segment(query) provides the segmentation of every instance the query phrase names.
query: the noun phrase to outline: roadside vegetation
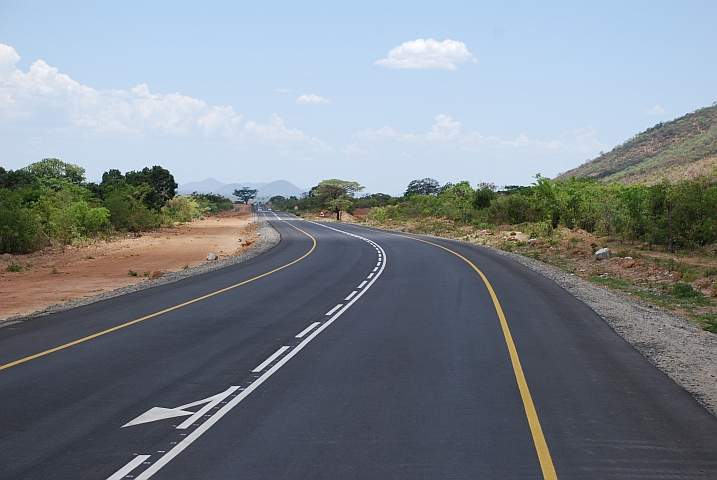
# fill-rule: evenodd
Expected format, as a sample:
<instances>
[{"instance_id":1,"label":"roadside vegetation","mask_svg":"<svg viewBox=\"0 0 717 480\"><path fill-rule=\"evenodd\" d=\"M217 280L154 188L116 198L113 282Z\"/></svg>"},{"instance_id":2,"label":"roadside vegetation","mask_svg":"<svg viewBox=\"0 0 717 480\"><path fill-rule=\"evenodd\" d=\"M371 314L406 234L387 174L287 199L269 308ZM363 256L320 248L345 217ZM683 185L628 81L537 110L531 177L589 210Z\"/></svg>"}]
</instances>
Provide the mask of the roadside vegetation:
<instances>
[{"instance_id":1,"label":"roadside vegetation","mask_svg":"<svg viewBox=\"0 0 717 480\"><path fill-rule=\"evenodd\" d=\"M118 233L149 231L164 226L171 226L177 222L189 222L204 215L233 208L231 200L215 195L196 194L186 197L176 195L177 184L170 172L160 166L146 167L141 170L122 173L114 168L105 172L100 183L86 182L84 168L53 158L48 158L14 171L0 167L0 253L28 253L47 246L60 246L76 243L81 244L96 238L108 238Z\"/></svg>"}]
</instances>

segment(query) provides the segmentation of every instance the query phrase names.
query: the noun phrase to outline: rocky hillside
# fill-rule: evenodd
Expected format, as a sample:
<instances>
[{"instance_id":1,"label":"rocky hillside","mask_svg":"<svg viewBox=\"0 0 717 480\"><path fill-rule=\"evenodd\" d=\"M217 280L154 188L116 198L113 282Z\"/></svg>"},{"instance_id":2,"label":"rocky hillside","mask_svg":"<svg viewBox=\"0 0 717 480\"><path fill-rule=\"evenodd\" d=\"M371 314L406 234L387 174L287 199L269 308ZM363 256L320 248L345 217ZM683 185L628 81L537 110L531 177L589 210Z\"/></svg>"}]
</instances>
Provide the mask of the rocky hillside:
<instances>
[{"instance_id":1,"label":"rocky hillside","mask_svg":"<svg viewBox=\"0 0 717 480\"><path fill-rule=\"evenodd\" d=\"M702 175L717 176L715 169L717 165L717 102L711 106L701 109L669 122L657 124L608 152L578 167L556 177L562 179L573 177L592 177L606 183L618 181L628 184L641 182L650 183L658 183L665 178L675 181L694 178Z\"/></svg>"}]
</instances>

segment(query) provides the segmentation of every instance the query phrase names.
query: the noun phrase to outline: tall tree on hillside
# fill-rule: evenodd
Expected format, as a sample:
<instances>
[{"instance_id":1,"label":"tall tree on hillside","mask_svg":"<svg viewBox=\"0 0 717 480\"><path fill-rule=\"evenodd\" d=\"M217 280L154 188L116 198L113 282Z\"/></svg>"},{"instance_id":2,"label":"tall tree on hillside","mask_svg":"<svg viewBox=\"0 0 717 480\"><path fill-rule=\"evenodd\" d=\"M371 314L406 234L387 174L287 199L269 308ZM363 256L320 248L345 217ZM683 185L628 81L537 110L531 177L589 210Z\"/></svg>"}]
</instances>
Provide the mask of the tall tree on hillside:
<instances>
[{"instance_id":1,"label":"tall tree on hillside","mask_svg":"<svg viewBox=\"0 0 717 480\"><path fill-rule=\"evenodd\" d=\"M323 180L313 189L313 195L322 198L326 208L336 213L337 220L340 220L340 211L347 210L352 206L352 198L356 192L362 191L364 187L355 182L346 181L337 179Z\"/></svg>"},{"instance_id":2,"label":"tall tree on hillside","mask_svg":"<svg viewBox=\"0 0 717 480\"><path fill-rule=\"evenodd\" d=\"M246 204L252 199L256 197L258 190L256 189L252 189L249 187L243 187L240 189L235 189L232 194L237 197Z\"/></svg>"},{"instance_id":3,"label":"tall tree on hillside","mask_svg":"<svg viewBox=\"0 0 717 480\"><path fill-rule=\"evenodd\" d=\"M434 179L430 178L424 178L411 181L408 186L404 194L404 197L409 197L413 195L437 195L440 191L440 185L438 181Z\"/></svg>"}]
</instances>

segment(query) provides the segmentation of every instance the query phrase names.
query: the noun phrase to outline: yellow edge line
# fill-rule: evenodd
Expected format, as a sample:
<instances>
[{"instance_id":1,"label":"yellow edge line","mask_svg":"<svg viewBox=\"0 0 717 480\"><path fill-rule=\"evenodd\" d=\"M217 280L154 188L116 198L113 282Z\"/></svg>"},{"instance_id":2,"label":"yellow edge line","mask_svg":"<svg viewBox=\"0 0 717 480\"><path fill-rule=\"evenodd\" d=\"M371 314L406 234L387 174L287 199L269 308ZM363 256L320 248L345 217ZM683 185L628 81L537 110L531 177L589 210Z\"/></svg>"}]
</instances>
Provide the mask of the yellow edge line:
<instances>
[{"instance_id":1,"label":"yellow edge line","mask_svg":"<svg viewBox=\"0 0 717 480\"><path fill-rule=\"evenodd\" d=\"M444 246L418 238L392 233L387 234L422 242L440 248L457 256L470 265L481 277L489 292L498 315L511 360L534 443L543 474L544 480L557 480L557 475L552 460L525 377L522 368L516 348L503 311L496 294L484 273L469 260L460 254Z\"/></svg>"},{"instance_id":2,"label":"yellow edge line","mask_svg":"<svg viewBox=\"0 0 717 480\"><path fill-rule=\"evenodd\" d=\"M73 346L118 330L143 321L175 310L225 292L254 281L267 276L290 266L302 260L312 253L316 247L317 243L315 238L308 233L290 223L287 224L311 238L313 244L310 250L298 259L263 274L222 289L191 300L160 311L128 322L53 348L0 366L0 371L29 361Z\"/></svg>"}]
</instances>

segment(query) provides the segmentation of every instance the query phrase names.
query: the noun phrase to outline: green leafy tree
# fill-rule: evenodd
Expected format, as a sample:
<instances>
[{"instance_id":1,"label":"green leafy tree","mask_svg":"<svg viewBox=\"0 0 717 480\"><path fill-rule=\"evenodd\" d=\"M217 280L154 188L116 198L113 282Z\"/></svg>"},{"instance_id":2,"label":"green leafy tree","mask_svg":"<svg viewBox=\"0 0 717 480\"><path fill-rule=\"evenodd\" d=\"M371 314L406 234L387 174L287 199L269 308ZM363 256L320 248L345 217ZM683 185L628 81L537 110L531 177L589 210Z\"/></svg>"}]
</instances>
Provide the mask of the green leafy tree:
<instances>
[{"instance_id":1,"label":"green leafy tree","mask_svg":"<svg viewBox=\"0 0 717 480\"><path fill-rule=\"evenodd\" d=\"M46 158L38 162L29 165L24 169L39 179L53 179L64 180L72 184L79 185L85 181L85 169L76 165L64 162L56 158Z\"/></svg>"},{"instance_id":2,"label":"green leafy tree","mask_svg":"<svg viewBox=\"0 0 717 480\"><path fill-rule=\"evenodd\" d=\"M325 207L336 214L337 220L340 220L340 211L347 210L353 205L353 197L355 193L361 191L364 187L355 182L347 181L337 179L323 180L312 190L314 196L323 199L323 203Z\"/></svg>"},{"instance_id":3,"label":"green leafy tree","mask_svg":"<svg viewBox=\"0 0 717 480\"><path fill-rule=\"evenodd\" d=\"M164 205L175 196L178 185L170 171L159 166L153 166L150 170L147 166L140 171L131 171L126 173L123 180L129 185L137 187L143 184L149 185L149 189L143 196L143 203L148 207L158 213ZM110 181L114 182L118 180L117 175L119 172L115 170L111 170L107 175L111 174Z\"/></svg>"},{"instance_id":4,"label":"green leafy tree","mask_svg":"<svg viewBox=\"0 0 717 480\"><path fill-rule=\"evenodd\" d=\"M415 195L437 195L440 191L440 185L438 181L432 178L424 178L422 179L412 180L407 187L406 191L404 193L404 197L409 197Z\"/></svg>"},{"instance_id":5,"label":"green leafy tree","mask_svg":"<svg viewBox=\"0 0 717 480\"><path fill-rule=\"evenodd\" d=\"M20 188L35 187L38 183L38 178L28 170L24 169L14 170L6 170L0 166L0 188L13 189Z\"/></svg>"},{"instance_id":6,"label":"green leafy tree","mask_svg":"<svg viewBox=\"0 0 717 480\"><path fill-rule=\"evenodd\" d=\"M235 189L232 194L237 197L246 204L252 199L256 197L258 190L256 189L252 189L249 187L243 187L240 189Z\"/></svg>"}]
</instances>

